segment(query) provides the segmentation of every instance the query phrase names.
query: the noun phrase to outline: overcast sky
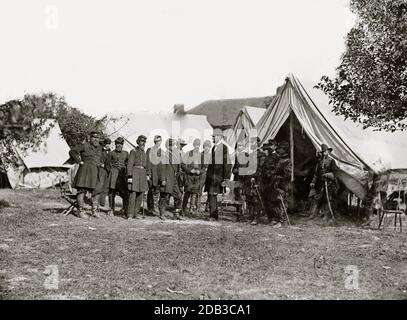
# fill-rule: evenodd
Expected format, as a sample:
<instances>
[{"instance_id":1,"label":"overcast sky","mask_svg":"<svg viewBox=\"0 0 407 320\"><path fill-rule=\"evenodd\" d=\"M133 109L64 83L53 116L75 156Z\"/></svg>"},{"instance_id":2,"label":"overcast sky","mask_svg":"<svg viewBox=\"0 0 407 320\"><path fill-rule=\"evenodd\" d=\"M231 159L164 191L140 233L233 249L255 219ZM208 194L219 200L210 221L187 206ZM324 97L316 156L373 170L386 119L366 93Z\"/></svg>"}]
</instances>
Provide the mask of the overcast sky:
<instances>
[{"instance_id":1,"label":"overcast sky","mask_svg":"<svg viewBox=\"0 0 407 320\"><path fill-rule=\"evenodd\" d=\"M208 99L250 97L272 95L288 73L292 72L305 82L317 82L323 74L333 75L344 47L344 38L354 20L349 11L347 0L142 0L136 1L91 0L82 1L2 0L0 4L0 37L1 41L0 68L0 101L22 97L25 92L53 91L66 97L68 102L89 114L98 116L108 112L127 112L141 110L171 110L174 103L184 103L188 109Z\"/></svg>"}]
</instances>

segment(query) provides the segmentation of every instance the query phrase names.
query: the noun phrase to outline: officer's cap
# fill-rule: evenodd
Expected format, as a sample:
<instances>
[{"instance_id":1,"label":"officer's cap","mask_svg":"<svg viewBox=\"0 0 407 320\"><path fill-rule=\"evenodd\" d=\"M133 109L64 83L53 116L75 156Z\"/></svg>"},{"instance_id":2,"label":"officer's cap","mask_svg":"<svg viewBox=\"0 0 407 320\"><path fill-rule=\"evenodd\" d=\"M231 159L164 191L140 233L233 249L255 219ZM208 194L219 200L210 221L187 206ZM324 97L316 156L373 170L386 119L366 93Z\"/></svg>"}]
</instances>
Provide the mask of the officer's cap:
<instances>
[{"instance_id":1,"label":"officer's cap","mask_svg":"<svg viewBox=\"0 0 407 320\"><path fill-rule=\"evenodd\" d=\"M99 132L95 131L91 131L90 133L90 137L99 137Z\"/></svg>"},{"instance_id":2,"label":"officer's cap","mask_svg":"<svg viewBox=\"0 0 407 320\"><path fill-rule=\"evenodd\" d=\"M147 141L147 137L143 135L139 135L137 139L137 142L142 142L142 141L146 142Z\"/></svg>"},{"instance_id":3,"label":"officer's cap","mask_svg":"<svg viewBox=\"0 0 407 320\"><path fill-rule=\"evenodd\" d=\"M103 140L103 144L106 145L112 144L111 143L111 139L107 137Z\"/></svg>"},{"instance_id":4,"label":"officer's cap","mask_svg":"<svg viewBox=\"0 0 407 320\"><path fill-rule=\"evenodd\" d=\"M184 146L188 144L185 142L186 141L180 138L179 140L178 138L178 143L180 146Z\"/></svg>"},{"instance_id":5,"label":"officer's cap","mask_svg":"<svg viewBox=\"0 0 407 320\"><path fill-rule=\"evenodd\" d=\"M122 137L118 137L115 141L116 146L118 144L123 145L124 143L124 138Z\"/></svg>"}]
</instances>

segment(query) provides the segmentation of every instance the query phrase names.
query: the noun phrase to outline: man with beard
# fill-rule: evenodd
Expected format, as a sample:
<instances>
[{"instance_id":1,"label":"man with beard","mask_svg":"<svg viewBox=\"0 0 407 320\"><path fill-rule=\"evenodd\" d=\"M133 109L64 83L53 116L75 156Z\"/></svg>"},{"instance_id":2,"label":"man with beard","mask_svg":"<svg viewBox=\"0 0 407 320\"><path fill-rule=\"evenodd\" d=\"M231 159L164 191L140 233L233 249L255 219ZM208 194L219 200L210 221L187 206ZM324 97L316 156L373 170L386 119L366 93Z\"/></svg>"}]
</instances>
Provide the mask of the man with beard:
<instances>
[{"instance_id":1,"label":"man with beard","mask_svg":"<svg viewBox=\"0 0 407 320\"><path fill-rule=\"evenodd\" d=\"M128 161L127 166L127 179L128 187L130 195L129 198L128 210L127 214L128 218L138 219L138 214L140 210L143 198L144 193L148 190L148 184L147 180L149 179L146 172L147 158L145 150L145 144L147 139L144 135L140 135L137 139L137 147L130 152Z\"/></svg>"},{"instance_id":2,"label":"man with beard","mask_svg":"<svg viewBox=\"0 0 407 320\"><path fill-rule=\"evenodd\" d=\"M149 189L147 195L147 209L152 213L158 213L156 208L157 198L159 193L158 188L159 187L158 180L158 173L157 171L158 165L161 161L162 154L163 150L161 148L162 137L159 134L154 137L154 146L147 149L147 172L150 176L149 185Z\"/></svg>"},{"instance_id":3,"label":"man with beard","mask_svg":"<svg viewBox=\"0 0 407 320\"><path fill-rule=\"evenodd\" d=\"M102 148L99 142L99 132L92 131L90 134L89 142L86 142L70 150L69 154L73 158L75 162L79 164L79 168L74 179L73 186L77 191L78 217L83 218L88 218L87 214L83 212L85 194L88 192L93 193L97 184L98 172L98 168L101 164ZM91 215L97 217L96 208L97 210L98 200L96 195L92 194L92 206Z\"/></svg>"},{"instance_id":4,"label":"man with beard","mask_svg":"<svg viewBox=\"0 0 407 320\"><path fill-rule=\"evenodd\" d=\"M205 189L208 193L209 211L211 221L218 220L218 211L217 194L225 192L226 180L230 179L231 171L231 162L227 146L222 142L223 136L223 132L217 128L212 135L214 145L211 150L211 161L208 166L206 179L205 184Z\"/></svg>"},{"instance_id":5,"label":"man with beard","mask_svg":"<svg viewBox=\"0 0 407 320\"><path fill-rule=\"evenodd\" d=\"M117 192L122 199L123 205L122 213L127 215L128 203L128 197L129 197L127 184L126 179L126 170L128 158L128 152L123 150L124 138L118 137L115 141L115 149L109 153L107 161L107 168L109 172L108 180L109 194L109 206L112 214L114 215L115 203L115 198Z\"/></svg>"}]
</instances>

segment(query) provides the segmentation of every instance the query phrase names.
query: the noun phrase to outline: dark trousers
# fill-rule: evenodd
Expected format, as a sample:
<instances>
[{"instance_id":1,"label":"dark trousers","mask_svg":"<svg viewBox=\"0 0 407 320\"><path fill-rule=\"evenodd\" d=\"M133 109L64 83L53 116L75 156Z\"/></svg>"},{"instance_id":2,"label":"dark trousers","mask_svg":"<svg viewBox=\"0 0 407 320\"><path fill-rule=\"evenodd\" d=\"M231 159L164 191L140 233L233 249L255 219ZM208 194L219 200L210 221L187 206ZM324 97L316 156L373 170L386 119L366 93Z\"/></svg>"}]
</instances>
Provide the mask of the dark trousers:
<instances>
[{"instance_id":1,"label":"dark trousers","mask_svg":"<svg viewBox=\"0 0 407 320\"><path fill-rule=\"evenodd\" d=\"M170 197L173 196L174 198L174 208L176 211L175 215L179 214L178 213L177 211L180 209L181 205L181 200L173 194L162 192L160 192L159 207L160 216L161 215L163 215L167 209L169 205Z\"/></svg>"},{"instance_id":2,"label":"dark trousers","mask_svg":"<svg viewBox=\"0 0 407 320\"><path fill-rule=\"evenodd\" d=\"M277 221L282 223L283 222L287 220L281 200L273 200L270 204L272 217L274 217ZM286 209L288 204L285 200L284 203Z\"/></svg>"},{"instance_id":3,"label":"dark trousers","mask_svg":"<svg viewBox=\"0 0 407 320\"><path fill-rule=\"evenodd\" d=\"M218 218L218 207L217 198L217 194L209 194L208 192L209 213L211 218L219 219Z\"/></svg>"},{"instance_id":4,"label":"dark trousers","mask_svg":"<svg viewBox=\"0 0 407 320\"><path fill-rule=\"evenodd\" d=\"M127 213L128 217L136 217L140 210L142 202L144 192L139 192L131 191L130 193L129 200L128 209Z\"/></svg>"},{"instance_id":5,"label":"dark trousers","mask_svg":"<svg viewBox=\"0 0 407 320\"><path fill-rule=\"evenodd\" d=\"M123 207L123 209L126 213L128 209L129 195L129 191L126 189L121 190L113 189L109 189L109 205L112 211L113 210L114 212L115 204L115 197L117 193L122 199Z\"/></svg>"},{"instance_id":6,"label":"dark trousers","mask_svg":"<svg viewBox=\"0 0 407 320\"><path fill-rule=\"evenodd\" d=\"M240 201L242 197L241 198L242 192L242 188L238 187L236 187L235 189L234 187L233 193L234 191L234 195L235 201Z\"/></svg>"},{"instance_id":7,"label":"dark trousers","mask_svg":"<svg viewBox=\"0 0 407 320\"><path fill-rule=\"evenodd\" d=\"M157 198L159 193L157 189L157 187L153 186L148 190L147 195L147 206L148 210L152 211L155 209L156 199Z\"/></svg>"},{"instance_id":8,"label":"dark trousers","mask_svg":"<svg viewBox=\"0 0 407 320\"><path fill-rule=\"evenodd\" d=\"M246 195L246 199L247 209L249 214L249 218L251 221L256 220L256 222L259 218L260 209L259 207L258 200L257 196L250 195Z\"/></svg>"},{"instance_id":9,"label":"dark trousers","mask_svg":"<svg viewBox=\"0 0 407 320\"><path fill-rule=\"evenodd\" d=\"M95 210L96 210L99 198L97 194L94 194L94 189L84 188L78 188L76 197L79 210L83 209L83 208L85 204L85 196L87 192L91 193L92 195L92 211Z\"/></svg>"}]
</instances>

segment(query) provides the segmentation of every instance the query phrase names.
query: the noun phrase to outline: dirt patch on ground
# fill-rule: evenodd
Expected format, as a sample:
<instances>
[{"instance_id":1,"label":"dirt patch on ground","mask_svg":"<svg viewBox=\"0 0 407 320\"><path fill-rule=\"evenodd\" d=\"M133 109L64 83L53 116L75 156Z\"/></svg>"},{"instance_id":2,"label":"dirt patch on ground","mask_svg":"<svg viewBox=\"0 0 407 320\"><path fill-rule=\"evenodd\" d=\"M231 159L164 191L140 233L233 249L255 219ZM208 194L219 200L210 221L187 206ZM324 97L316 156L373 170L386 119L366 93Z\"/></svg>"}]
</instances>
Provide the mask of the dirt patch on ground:
<instances>
[{"instance_id":1,"label":"dirt patch on ground","mask_svg":"<svg viewBox=\"0 0 407 320\"><path fill-rule=\"evenodd\" d=\"M5 299L21 298L26 299L219 299L407 299L407 233L393 232L392 221L388 221L384 231L360 228L346 221L339 222L337 226L329 226L319 222L307 222L293 217L293 226L289 228L273 229L268 225L261 224L256 226L230 221L209 222L200 217L178 221L170 219L163 221L150 216L137 220L126 220L119 217L106 217L102 219L81 220L71 215L63 216L59 212L65 205L55 190L31 192L23 191L1 190L0 198L8 201L12 206L0 211L0 298Z\"/></svg>"}]
</instances>

